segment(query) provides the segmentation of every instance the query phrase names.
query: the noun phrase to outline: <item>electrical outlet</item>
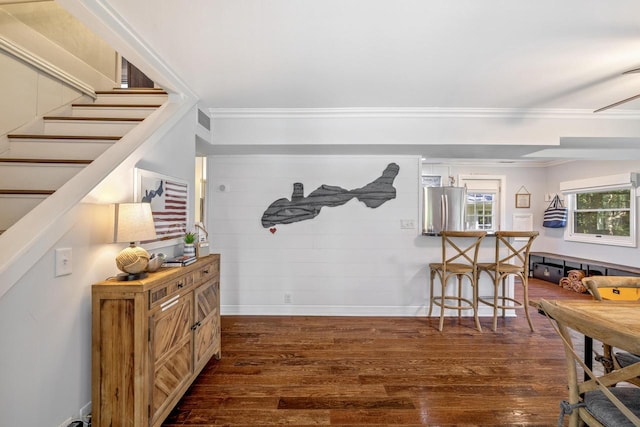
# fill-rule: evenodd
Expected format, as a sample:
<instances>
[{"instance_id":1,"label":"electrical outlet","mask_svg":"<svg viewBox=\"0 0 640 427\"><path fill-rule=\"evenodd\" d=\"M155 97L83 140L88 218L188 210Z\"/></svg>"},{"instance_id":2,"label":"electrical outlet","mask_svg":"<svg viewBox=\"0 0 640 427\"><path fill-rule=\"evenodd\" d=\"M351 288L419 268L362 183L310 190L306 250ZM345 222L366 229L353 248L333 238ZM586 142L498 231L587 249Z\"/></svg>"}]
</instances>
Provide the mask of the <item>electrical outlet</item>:
<instances>
[{"instance_id":1,"label":"electrical outlet","mask_svg":"<svg viewBox=\"0 0 640 427\"><path fill-rule=\"evenodd\" d=\"M284 303L287 304L291 304L292 302L292 294L288 292L285 292L284 295Z\"/></svg>"},{"instance_id":2,"label":"electrical outlet","mask_svg":"<svg viewBox=\"0 0 640 427\"><path fill-rule=\"evenodd\" d=\"M55 277L72 274L72 248L59 248L55 250Z\"/></svg>"}]
</instances>

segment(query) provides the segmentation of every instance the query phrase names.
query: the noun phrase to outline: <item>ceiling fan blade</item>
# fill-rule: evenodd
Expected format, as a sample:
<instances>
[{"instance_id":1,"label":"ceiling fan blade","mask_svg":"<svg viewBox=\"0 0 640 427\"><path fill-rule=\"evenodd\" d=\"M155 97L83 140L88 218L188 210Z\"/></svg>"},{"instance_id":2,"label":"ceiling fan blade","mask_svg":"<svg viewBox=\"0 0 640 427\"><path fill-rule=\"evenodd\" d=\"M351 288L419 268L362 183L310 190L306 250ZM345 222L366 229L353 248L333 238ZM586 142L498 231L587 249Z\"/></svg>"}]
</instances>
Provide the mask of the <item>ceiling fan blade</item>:
<instances>
[{"instance_id":1,"label":"ceiling fan blade","mask_svg":"<svg viewBox=\"0 0 640 427\"><path fill-rule=\"evenodd\" d=\"M622 73L623 74L629 74L636 73L640 73L640 68L636 68L636 69L629 70Z\"/></svg>"},{"instance_id":2,"label":"ceiling fan blade","mask_svg":"<svg viewBox=\"0 0 640 427\"><path fill-rule=\"evenodd\" d=\"M617 102L606 106L601 108L594 111L594 113L596 113L612 108L631 101L640 98L640 94L633 96Z\"/></svg>"}]
</instances>

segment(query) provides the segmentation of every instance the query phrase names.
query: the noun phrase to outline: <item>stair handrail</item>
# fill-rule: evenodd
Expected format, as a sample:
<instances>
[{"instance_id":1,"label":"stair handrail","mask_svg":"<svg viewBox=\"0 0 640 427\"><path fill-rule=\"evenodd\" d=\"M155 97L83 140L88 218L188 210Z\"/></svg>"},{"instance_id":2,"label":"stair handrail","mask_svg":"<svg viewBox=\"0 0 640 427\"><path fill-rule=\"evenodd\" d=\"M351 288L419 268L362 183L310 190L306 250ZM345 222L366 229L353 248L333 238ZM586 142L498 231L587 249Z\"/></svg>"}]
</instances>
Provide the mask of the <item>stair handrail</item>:
<instances>
[{"instance_id":1,"label":"stair handrail","mask_svg":"<svg viewBox=\"0 0 640 427\"><path fill-rule=\"evenodd\" d=\"M92 86L82 81L32 52L25 49L6 37L0 34L0 50L1 50L21 60L35 68L58 80L83 94L87 95L93 99L98 98Z\"/></svg>"}]
</instances>

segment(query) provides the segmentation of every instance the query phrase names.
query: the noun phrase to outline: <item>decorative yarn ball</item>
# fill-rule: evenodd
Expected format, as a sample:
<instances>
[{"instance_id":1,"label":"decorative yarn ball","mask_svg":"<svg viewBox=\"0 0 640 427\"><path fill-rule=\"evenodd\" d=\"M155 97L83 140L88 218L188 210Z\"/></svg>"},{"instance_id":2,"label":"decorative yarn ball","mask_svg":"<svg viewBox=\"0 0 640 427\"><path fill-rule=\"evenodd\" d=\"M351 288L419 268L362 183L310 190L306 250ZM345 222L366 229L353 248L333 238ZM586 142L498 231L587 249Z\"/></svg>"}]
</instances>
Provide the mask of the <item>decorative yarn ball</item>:
<instances>
[{"instance_id":1,"label":"decorative yarn ball","mask_svg":"<svg viewBox=\"0 0 640 427\"><path fill-rule=\"evenodd\" d=\"M116 264L118 269L126 273L134 274L142 272L146 269L149 261L149 255L147 251L140 247L127 247L116 256Z\"/></svg>"}]
</instances>

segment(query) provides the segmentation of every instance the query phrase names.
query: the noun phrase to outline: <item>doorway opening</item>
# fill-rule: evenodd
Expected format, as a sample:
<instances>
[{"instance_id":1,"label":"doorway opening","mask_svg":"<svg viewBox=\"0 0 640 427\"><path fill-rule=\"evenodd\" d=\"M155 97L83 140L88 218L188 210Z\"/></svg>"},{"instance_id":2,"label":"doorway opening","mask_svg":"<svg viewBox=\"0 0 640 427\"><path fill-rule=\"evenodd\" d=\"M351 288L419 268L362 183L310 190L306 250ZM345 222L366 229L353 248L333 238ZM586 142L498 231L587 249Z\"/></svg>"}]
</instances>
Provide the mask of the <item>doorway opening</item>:
<instances>
[{"instance_id":1,"label":"doorway opening","mask_svg":"<svg viewBox=\"0 0 640 427\"><path fill-rule=\"evenodd\" d=\"M121 77L120 88L155 88L154 82L135 66L123 57L121 57Z\"/></svg>"}]
</instances>

